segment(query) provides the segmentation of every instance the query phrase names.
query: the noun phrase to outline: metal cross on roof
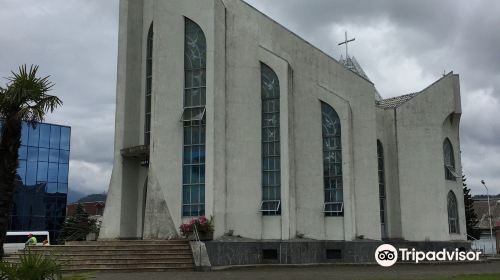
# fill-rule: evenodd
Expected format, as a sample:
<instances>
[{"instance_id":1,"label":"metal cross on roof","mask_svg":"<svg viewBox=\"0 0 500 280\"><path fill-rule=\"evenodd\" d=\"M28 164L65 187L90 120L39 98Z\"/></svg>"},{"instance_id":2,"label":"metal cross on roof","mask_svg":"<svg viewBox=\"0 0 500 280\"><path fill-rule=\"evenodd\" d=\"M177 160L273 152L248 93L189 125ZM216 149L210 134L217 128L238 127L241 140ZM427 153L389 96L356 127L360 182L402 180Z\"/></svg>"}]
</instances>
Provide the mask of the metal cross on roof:
<instances>
[{"instance_id":1,"label":"metal cross on roof","mask_svg":"<svg viewBox=\"0 0 500 280\"><path fill-rule=\"evenodd\" d=\"M348 57L348 43L351 42L355 41L355 38L349 39L348 41L347 32L346 30L345 35L345 41L342 42L338 44L339 46L345 44L346 50L346 60Z\"/></svg>"}]
</instances>

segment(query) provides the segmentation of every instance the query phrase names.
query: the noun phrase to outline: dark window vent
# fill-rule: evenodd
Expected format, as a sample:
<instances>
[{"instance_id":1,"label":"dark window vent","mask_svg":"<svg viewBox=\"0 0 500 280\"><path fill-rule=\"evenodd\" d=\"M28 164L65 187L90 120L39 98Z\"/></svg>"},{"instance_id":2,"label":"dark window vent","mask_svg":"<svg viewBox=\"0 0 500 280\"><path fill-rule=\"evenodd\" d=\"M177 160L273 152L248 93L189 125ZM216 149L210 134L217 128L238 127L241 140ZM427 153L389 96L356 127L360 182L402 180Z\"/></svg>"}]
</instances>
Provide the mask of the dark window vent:
<instances>
[{"instance_id":1,"label":"dark window vent","mask_svg":"<svg viewBox=\"0 0 500 280\"><path fill-rule=\"evenodd\" d=\"M278 253L277 249L263 249L262 252L262 259L265 260L277 260L278 258Z\"/></svg>"},{"instance_id":2,"label":"dark window vent","mask_svg":"<svg viewBox=\"0 0 500 280\"><path fill-rule=\"evenodd\" d=\"M342 259L342 251L338 249L327 249L326 252L326 258L329 260L337 260Z\"/></svg>"}]
</instances>

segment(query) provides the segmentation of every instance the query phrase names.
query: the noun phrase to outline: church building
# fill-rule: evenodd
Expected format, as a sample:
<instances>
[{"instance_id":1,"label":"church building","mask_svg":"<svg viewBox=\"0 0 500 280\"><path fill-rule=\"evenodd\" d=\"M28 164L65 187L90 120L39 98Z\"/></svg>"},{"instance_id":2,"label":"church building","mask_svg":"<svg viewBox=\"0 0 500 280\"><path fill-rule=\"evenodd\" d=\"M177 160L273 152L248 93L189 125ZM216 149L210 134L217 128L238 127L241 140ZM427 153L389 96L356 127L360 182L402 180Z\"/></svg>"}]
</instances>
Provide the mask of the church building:
<instances>
[{"instance_id":1,"label":"church building","mask_svg":"<svg viewBox=\"0 0 500 280\"><path fill-rule=\"evenodd\" d=\"M179 226L194 217L211 217L214 225L214 241L207 242L208 255L224 248L242 248L240 254L268 246L293 249L308 242L331 255L363 259L363 249L372 260L374 250L364 249L363 244L377 245L383 242L403 242L443 244L466 244L466 225L462 190L459 127L461 112L459 76L450 72L420 91L388 99L381 98L374 85L354 58L349 56L336 60L241 0L120 0L114 165L99 239L170 239L179 237ZM211 261L220 264L232 263L228 259ZM252 262L243 256L241 264Z\"/></svg>"}]
</instances>

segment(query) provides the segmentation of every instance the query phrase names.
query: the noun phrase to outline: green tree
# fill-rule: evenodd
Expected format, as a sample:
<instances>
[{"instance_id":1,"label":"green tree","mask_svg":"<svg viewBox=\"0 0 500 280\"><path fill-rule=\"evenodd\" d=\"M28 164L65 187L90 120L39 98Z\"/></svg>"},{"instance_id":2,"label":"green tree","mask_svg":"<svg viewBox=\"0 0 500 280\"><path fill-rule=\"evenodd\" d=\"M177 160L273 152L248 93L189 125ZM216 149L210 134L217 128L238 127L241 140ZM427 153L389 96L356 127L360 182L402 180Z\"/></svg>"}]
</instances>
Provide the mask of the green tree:
<instances>
[{"instance_id":1,"label":"green tree","mask_svg":"<svg viewBox=\"0 0 500 280\"><path fill-rule=\"evenodd\" d=\"M479 221L474 209L474 201L470 193L470 189L467 188L466 179L465 175L462 176L463 185L464 203L465 207L466 223L466 227L467 235L468 240L476 239L480 239L480 230L476 227Z\"/></svg>"},{"instance_id":2,"label":"green tree","mask_svg":"<svg viewBox=\"0 0 500 280\"><path fill-rule=\"evenodd\" d=\"M10 209L15 188L16 171L18 166L18 152L21 141L21 133L22 121L27 121L32 127L36 126L38 122L42 122L48 112L53 112L57 107L62 105L62 101L58 97L46 94L52 89L53 85L49 80L49 76L41 78L37 76L38 66L31 66L28 70L25 64L19 68L19 73L12 72L12 76L7 79L6 88L0 88L0 118L4 120L4 124L2 128L0 140L0 260L3 256L3 248L9 219Z\"/></svg>"},{"instance_id":3,"label":"green tree","mask_svg":"<svg viewBox=\"0 0 500 280\"><path fill-rule=\"evenodd\" d=\"M67 218L63 225L63 226L60 238L61 241L85 241L88 234L96 231L95 221L89 218L89 216L84 210L81 204L78 204L73 217Z\"/></svg>"}]
</instances>

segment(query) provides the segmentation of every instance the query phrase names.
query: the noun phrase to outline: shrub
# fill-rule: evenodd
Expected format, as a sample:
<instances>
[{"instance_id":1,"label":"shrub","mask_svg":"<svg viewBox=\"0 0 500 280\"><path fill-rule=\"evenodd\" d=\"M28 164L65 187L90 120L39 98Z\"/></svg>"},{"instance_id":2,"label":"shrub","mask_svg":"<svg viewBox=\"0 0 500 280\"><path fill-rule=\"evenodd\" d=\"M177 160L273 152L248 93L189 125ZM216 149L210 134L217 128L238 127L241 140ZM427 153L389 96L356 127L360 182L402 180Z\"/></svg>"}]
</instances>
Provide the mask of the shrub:
<instances>
[{"instance_id":1,"label":"shrub","mask_svg":"<svg viewBox=\"0 0 500 280\"><path fill-rule=\"evenodd\" d=\"M69 276L62 276L62 267L63 263L54 257L31 251L26 249L20 257L20 263L8 263L4 261L0 261L0 280L83 280L92 278L92 275L88 274L81 274Z\"/></svg>"},{"instance_id":2,"label":"shrub","mask_svg":"<svg viewBox=\"0 0 500 280\"><path fill-rule=\"evenodd\" d=\"M213 219L208 220L205 216L200 216L202 217L191 219L189 222L181 224L180 229L182 235L187 237L188 236L193 233L195 226L199 233L212 232L213 232Z\"/></svg>"}]
</instances>

